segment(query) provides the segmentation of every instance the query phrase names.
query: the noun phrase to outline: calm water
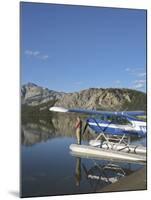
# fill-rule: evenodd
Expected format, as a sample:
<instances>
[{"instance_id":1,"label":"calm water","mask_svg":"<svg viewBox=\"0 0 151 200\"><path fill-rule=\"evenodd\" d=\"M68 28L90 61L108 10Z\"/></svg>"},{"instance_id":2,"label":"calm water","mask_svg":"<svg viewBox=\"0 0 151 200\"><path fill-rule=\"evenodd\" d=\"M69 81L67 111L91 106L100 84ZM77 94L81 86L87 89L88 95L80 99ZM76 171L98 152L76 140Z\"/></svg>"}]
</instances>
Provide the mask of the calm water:
<instances>
[{"instance_id":1,"label":"calm water","mask_svg":"<svg viewBox=\"0 0 151 200\"><path fill-rule=\"evenodd\" d=\"M21 183L22 197L38 196L55 195L72 194L83 193L91 193L96 192L107 185L117 181L122 177L128 175L141 168L142 166L138 164L122 163L100 160L100 161L89 159L81 158L77 158L71 155L69 148L70 144L76 143L76 139L74 133L73 124L72 120L66 118L62 119L51 119L50 122L40 121L37 123L27 123L22 126L22 135L21 158ZM82 143L87 143L87 139L86 135ZM144 144L145 140L140 141Z\"/></svg>"}]
</instances>

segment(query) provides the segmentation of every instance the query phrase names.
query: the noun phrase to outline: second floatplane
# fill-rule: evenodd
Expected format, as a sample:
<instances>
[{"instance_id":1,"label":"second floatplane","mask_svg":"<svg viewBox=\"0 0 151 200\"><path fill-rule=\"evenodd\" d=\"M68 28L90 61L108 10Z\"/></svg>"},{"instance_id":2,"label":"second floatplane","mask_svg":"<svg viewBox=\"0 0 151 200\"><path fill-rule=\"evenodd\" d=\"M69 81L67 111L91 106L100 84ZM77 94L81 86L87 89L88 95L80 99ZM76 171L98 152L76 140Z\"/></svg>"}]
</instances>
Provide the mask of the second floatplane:
<instances>
[{"instance_id":1,"label":"second floatplane","mask_svg":"<svg viewBox=\"0 0 151 200\"><path fill-rule=\"evenodd\" d=\"M91 129L97 136L95 140L90 140L88 145L71 144L69 148L73 152L78 156L78 154L87 157L92 157L116 159L125 160L127 161L146 162L146 147L141 145L137 145L131 144L130 138L133 137L137 138L146 137L146 122L138 117L145 115L144 111L127 111L119 112L101 111L81 109L68 109L60 107L52 107L48 110L55 112L73 113L84 114L90 116L86 120L85 126L82 132L84 134L87 128Z\"/></svg>"}]
</instances>

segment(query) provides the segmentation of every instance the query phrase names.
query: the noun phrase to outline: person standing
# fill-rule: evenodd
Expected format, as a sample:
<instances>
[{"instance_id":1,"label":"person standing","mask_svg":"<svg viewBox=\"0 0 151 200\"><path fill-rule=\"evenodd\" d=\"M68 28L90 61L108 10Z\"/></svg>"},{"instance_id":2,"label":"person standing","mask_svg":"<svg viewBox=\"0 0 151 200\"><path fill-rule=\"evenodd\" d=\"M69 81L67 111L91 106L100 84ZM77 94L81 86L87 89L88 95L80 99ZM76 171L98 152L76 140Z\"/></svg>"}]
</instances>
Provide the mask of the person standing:
<instances>
[{"instance_id":1,"label":"person standing","mask_svg":"<svg viewBox=\"0 0 151 200\"><path fill-rule=\"evenodd\" d=\"M81 140L82 126L82 121L78 116L77 119L75 126L76 130L77 143L80 145L81 144Z\"/></svg>"}]
</instances>

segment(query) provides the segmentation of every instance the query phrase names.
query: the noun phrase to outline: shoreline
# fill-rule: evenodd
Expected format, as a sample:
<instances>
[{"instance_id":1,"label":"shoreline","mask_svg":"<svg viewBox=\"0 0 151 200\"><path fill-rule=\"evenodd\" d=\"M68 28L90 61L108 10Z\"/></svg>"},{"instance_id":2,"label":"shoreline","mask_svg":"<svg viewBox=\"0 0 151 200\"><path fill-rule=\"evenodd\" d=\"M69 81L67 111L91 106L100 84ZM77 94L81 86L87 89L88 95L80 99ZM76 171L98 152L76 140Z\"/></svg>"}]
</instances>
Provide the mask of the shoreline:
<instances>
[{"instance_id":1,"label":"shoreline","mask_svg":"<svg viewBox=\"0 0 151 200\"><path fill-rule=\"evenodd\" d=\"M121 178L118 182L111 184L107 186L102 189L101 189L96 192L113 192L130 191L143 190L147 190L147 168L145 165L144 167L130 175L126 177Z\"/></svg>"}]
</instances>

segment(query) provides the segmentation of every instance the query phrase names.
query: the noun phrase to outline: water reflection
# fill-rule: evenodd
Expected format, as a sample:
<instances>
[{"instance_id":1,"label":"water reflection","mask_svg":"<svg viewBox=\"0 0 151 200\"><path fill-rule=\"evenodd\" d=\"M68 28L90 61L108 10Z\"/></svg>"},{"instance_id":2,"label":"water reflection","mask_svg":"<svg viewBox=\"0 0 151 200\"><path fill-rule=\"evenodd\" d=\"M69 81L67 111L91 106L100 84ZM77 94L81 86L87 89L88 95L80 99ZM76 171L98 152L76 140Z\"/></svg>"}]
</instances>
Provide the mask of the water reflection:
<instances>
[{"instance_id":1,"label":"water reflection","mask_svg":"<svg viewBox=\"0 0 151 200\"><path fill-rule=\"evenodd\" d=\"M137 167L139 168L141 166L128 163L122 163L110 161L103 161L90 160L92 161L91 164L84 161L86 160L79 157L76 157L75 177L75 185L79 187L80 187L80 183L82 182L82 179L88 182L91 188L91 192L97 192L97 190L106 186L113 183L117 182L121 178L129 175L135 171L136 171Z\"/></svg>"},{"instance_id":2,"label":"water reflection","mask_svg":"<svg viewBox=\"0 0 151 200\"><path fill-rule=\"evenodd\" d=\"M53 126L49 127L46 126L39 123L40 124L32 123L27 123L26 125L22 125L21 136L21 138L22 144L27 146L35 144L43 141L47 141L47 140L52 138L55 137L55 130Z\"/></svg>"},{"instance_id":3,"label":"water reflection","mask_svg":"<svg viewBox=\"0 0 151 200\"><path fill-rule=\"evenodd\" d=\"M57 137L61 137L59 136L65 137L63 136L71 137L75 137L76 130L75 129L75 124L77 116L73 114L62 114L58 115L53 115L50 117L46 119L32 120L26 121L23 120L21 131L21 140L22 144L28 146L28 145L32 145L43 141L46 141L52 138ZM88 128L85 132L85 134L81 136L83 140L87 140L87 141L91 139L96 138L96 134L90 129ZM87 117L82 116L81 118L83 122L83 129L85 126L85 118ZM144 138L141 143L141 144L146 146L146 138ZM138 139L136 138L131 138L131 141L133 142Z\"/></svg>"},{"instance_id":4,"label":"water reflection","mask_svg":"<svg viewBox=\"0 0 151 200\"><path fill-rule=\"evenodd\" d=\"M28 145L32 145L43 141L47 141L49 139L62 136L75 137L75 126L76 116L72 115L68 116L56 115L46 120L42 120L33 121L35 122L30 121L22 124L21 135L21 140L22 144L28 146ZM94 135L92 134L85 134L82 138L87 140L94 137ZM90 130L86 131L89 132L89 131Z\"/></svg>"},{"instance_id":5,"label":"water reflection","mask_svg":"<svg viewBox=\"0 0 151 200\"><path fill-rule=\"evenodd\" d=\"M76 163L75 174L75 178L76 186L80 186L81 176L81 158L77 157L76 159Z\"/></svg>"},{"instance_id":6,"label":"water reflection","mask_svg":"<svg viewBox=\"0 0 151 200\"><path fill-rule=\"evenodd\" d=\"M27 121L22 124L21 141L22 141L21 156L21 169L22 197L41 196L53 195L70 194L75 194L90 193L95 192L99 189L107 185L117 181L122 177L126 176L141 168L141 165L135 164L122 163L92 159L88 159L79 157L74 157L70 155L69 151L69 147L71 143L76 143L76 139L75 128L74 130L76 116L64 117L66 116L53 116L46 120L41 119L37 121L35 120L31 120ZM89 139L93 138L93 134L86 133L82 138L82 144L87 143Z\"/></svg>"}]
</instances>

